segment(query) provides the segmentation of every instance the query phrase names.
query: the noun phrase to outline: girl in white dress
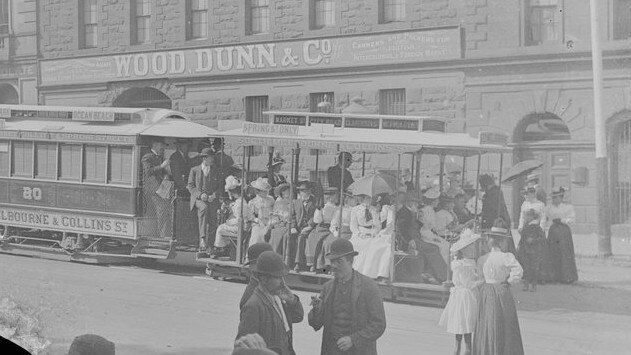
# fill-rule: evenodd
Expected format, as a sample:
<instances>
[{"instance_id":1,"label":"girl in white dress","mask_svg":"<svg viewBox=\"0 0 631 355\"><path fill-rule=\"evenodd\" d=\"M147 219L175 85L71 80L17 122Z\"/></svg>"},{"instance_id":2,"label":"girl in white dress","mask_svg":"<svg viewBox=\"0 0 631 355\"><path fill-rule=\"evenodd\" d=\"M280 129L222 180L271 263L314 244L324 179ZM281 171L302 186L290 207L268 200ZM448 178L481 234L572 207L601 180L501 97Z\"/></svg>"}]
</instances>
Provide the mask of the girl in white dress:
<instances>
[{"instance_id":1,"label":"girl in white dress","mask_svg":"<svg viewBox=\"0 0 631 355\"><path fill-rule=\"evenodd\" d=\"M453 285L450 290L450 296L447 304L440 318L439 325L445 328L447 332L455 335L456 349L454 354L459 354L461 349L461 343L463 336L465 340L465 354L470 354L472 337L478 312L478 302L477 287L484 282L478 269L476 263L477 250L476 241L482 237L473 233L469 228L461 233L460 238L457 242L452 245L451 252L456 258L452 261L451 266L453 273L452 279Z\"/></svg>"}]
</instances>

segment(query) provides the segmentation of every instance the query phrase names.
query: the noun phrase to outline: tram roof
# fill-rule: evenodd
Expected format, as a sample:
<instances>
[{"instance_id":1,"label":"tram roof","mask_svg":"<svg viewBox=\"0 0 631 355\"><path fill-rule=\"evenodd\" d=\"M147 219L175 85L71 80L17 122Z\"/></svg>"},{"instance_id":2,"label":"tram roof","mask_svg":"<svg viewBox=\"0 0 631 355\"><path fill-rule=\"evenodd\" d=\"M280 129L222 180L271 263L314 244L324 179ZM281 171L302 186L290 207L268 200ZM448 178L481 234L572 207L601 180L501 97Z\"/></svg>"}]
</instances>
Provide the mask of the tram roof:
<instances>
[{"instance_id":1,"label":"tram roof","mask_svg":"<svg viewBox=\"0 0 631 355\"><path fill-rule=\"evenodd\" d=\"M210 127L193 122L183 113L171 110L164 109L92 107L41 106L27 105L0 105L0 118L4 119L0 131L72 133L102 135L135 136L139 135L180 138L203 138L217 136L218 131Z\"/></svg>"},{"instance_id":2,"label":"tram roof","mask_svg":"<svg viewBox=\"0 0 631 355\"><path fill-rule=\"evenodd\" d=\"M243 122L241 128L228 127L219 134L225 138L227 143L242 146L250 146L299 147L310 149L319 149L351 151L359 151L393 153L414 153L419 152L431 154L439 154L465 156L496 152L511 152L505 145L483 143L488 137L487 133L498 135L496 133L484 132L477 138L465 133L446 133L440 132L350 128L339 128L330 126L325 129L320 125L310 126L296 126L273 124Z\"/></svg>"}]
</instances>

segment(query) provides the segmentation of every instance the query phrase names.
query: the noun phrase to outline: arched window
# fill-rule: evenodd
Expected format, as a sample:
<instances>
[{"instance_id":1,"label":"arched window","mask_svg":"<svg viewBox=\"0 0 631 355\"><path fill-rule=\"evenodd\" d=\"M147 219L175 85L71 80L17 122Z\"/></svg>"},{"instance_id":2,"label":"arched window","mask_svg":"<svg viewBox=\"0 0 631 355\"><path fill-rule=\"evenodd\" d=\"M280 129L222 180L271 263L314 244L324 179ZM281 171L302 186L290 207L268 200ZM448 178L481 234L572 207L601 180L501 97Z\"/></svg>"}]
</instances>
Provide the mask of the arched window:
<instances>
[{"instance_id":1,"label":"arched window","mask_svg":"<svg viewBox=\"0 0 631 355\"><path fill-rule=\"evenodd\" d=\"M172 101L166 94L154 88L144 87L140 88L132 88L125 91L116 98L113 103L113 107L124 107L147 108L157 108L172 109Z\"/></svg>"},{"instance_id":2,"label":"arched window","mask_svg":"<svg viewBox=\"0 0 631 355\"><path fill-rule=\"evenodd\" d=\"M1 84L0 87L0 103L3 104L19 104L19 98L18 93L14 87L12 85L8 84Z\"/></svg>"},{"instance_id":3,"label":"arched window","mask_svg":"<svg viewBox=\"0 0 631 355\"><path fill-rule=\"evenodd\" d=\"M629 223L631 220L631 111L625 111L615 116L609 121L608 134L610 158L610 187L612 194L613 210L612 223L617 224Z\"/></svg>"},{"instance_id":4,"label":"arched window","mask_svg":"<svg viewBox=\"0 0 631 355\"><path fill-rule=\"evenodd\" d=\"M516 143L527 142L533 142L553 140L570 140L571 137L569 129L563 120L553 113L549 113L538 113L528 115L521 120L517 126L514 133L514 140Z\"/></svg>"}]
</instances>

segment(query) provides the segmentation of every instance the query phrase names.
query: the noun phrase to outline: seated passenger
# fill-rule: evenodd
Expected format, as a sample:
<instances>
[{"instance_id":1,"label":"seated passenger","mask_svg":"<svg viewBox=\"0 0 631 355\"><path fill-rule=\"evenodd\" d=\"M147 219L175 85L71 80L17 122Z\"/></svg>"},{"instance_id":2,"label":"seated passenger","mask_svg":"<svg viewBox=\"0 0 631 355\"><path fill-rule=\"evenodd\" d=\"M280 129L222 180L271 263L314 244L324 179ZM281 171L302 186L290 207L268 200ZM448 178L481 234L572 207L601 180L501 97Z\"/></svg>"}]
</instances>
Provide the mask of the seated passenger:
<instances>
[{"instance_id":1,"label":"seated passenger","mask_svg":"<svg viewBox=\"0 0 631 355\"><path fill-rule=\"evenodd\" d=\"M466 205L468 200L468 196L464 193L459 193L461 194L456 195L454 201L454 208L453 210L457 218L459 224L464 224L472 220L475 216L467 209Z\"/></svg>"},{"instance_id":2,"label":"seated passenger","mask_svg":"<svg viewBox=\"0 0 631 355\"><path fill-rule=\"evenodd\" d=\"M365 253L369 245L379 232L381 228L381 223L378 211L372 204L372 198L367 195L358 195L358 199L362 202L351 210L350 223L350 227L352 235L350 240L355 250L359 252L359 256L354 259L353 268L359 270L357 265L362 265L366 256Z\"/></svg>"},{"instance_id":3,"label":"seated passenger","mask_svg":"<svg viewBox=\"0 0 631 355\"><path fill-rule=\"evenodd\" d=\"M437 246L423 241L421 237L421 225L418 207L419 205L419 199L415 196L409 195L403 205L396 214L396 229L397 233L396 237L397 249L406 252L411 255L416 255L418 262L418 273L424 281L436 284L448 278L448 268L447 264L441 256Z\"/></svg>"},{"instance_id":4,"label":"seated passenger","mask_svg":"<svg viewBox=\"0 0 631 355\"><path fill-rule=\"evenodd\" d=\"M366 255L357 266L357 270L361 273L372 278L389 278L391 265L392 251L392 243L395 220L395 207L391 205L389 194L380 194L377 199L377 209L380 213L381 229L377 235L369 244L365 253Z\"/></svg>"},{"instance_id":5,"label":"seated passenger","mask_svg":"<svg viewBox=\"0 0 631 355\"><path fill-rule=\"evenodd\" d=\"M299 193L298 199L294 201L292 228L290 238L290 245L289 249L294 252L294 258L290 258L290 263L293 262L294 271L306 270L306 255L305 253L308 235L314 227L313 217L316 209L315 202L312 192L312 188L310 182L303 182L298 185L297 189Z\"/></svg>"},{"instance_id":6,"label":"seated passenger","mask_svg":"<svg viewBox=\"0 0 631 355\"><path fill-rule=\"evenodd\" d=\"M323 254L323 250L330 249L330 245L334 239L333 235L330 230L332 220L337 210L338 198L338 189L336 187L324 189L325 203L323 207L316 209L313 220L317 225L310 233L308 237L306 249L307 265L313 273L318 268L324 267L326 251Z\"/></svg>"},{"instance_id":7,"label":"seated passenger","mask_svg":"<svg viewBox=\"0 0 631 355\"><path fill-rule=\"evenodd\" d=\"M459 225L457 217L453 209L455 204L454 200L451 196L443 195L440 201L440 208L436 214L436 233L442 238L449 241L454 238L455 234L460 232L462 229Z\"/></svg>"},{"instance_id":8,"label":"seated passenger","mask_svg":"<svg viewBox=\"0 0 631 355\"><path fill-rule=\"evenodd\" d=\"M432 187L426 191L423 195L425 202L425 206L421 209L422 217L421 238L426 242L438 246L440 253L446 264L449 262L449 255L450 243L437 234L438 230L435 208L438 208L440 193L438 187Z\"/></svg>"},{"instance_id":9,"label":"seated passenger","mask_svg":"<svg viewBox=\"0 0 631 355\"><path fill-rule=\"evenodd\" d=\"M268 182L267 178L259 178L250 184L250 185L255 191L256 196L248 202L248 205L253 217L251 234L248 247L257 243L266 242L266 236L269 230L269 224L270 218L273 208L275 202L273 197L269 196L269 191L272 187Z\"/></svg>"},{"instance_id":10,"label":"seated passenger","mask_svg":"<svg viewBox=\"0 0 631 355\"><path fill-rule=\"evenodd\" d=\"M340 237L348 240L351 238L352 234L350 227L350 222L352 209L358 204L357 200L355 196L348 192L344 192L344 204L341 210L338 208L331 223L331 231L335 237ZM340 224L340 212L341 214L341 227Z\"/></svg>"},{"instance_id":11,"label":"seated passenger","mask_svg":"<svg viewBox=\"0 0 631 355\"><path fill-rule=\"evenodd\" d=\"M272 245L274 251L281 255L283 255L286 240L289 234L289 228L290 206L291 201L290 194L290 186L286 183L282 183L275 188L274 191L275 196L278 196L274 204L270 221L271 234L269 243Z\"/></svg>"},{"instance_id":12,"label":"seated passenger","mask_svg":"<svg viewBox=\"0 0 631 355\"><path fill-rule=\"evenodd\" d=\"M251 213L247 204L242 196L241 183L238 179L233 176L226 177L226 190L233 201L230 206L231 214L227 220L217 228L214 246L216 247L210 257L215 258L229 256L230 237L237 237L239 230L239 225L243 222L243 230L248 230L251 219Z\"/></svg>"}]
</instances>

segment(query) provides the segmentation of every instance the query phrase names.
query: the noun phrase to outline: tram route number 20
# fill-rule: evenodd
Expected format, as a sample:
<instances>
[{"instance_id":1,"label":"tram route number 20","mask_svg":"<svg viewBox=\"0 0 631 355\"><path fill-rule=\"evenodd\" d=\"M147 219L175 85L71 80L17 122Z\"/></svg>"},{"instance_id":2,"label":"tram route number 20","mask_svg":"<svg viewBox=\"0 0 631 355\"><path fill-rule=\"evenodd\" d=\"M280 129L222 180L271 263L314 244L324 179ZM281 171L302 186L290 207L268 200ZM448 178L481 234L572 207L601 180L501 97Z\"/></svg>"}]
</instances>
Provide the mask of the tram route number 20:
<instances>
[{"instance_id":1,"label":"tram route number 20","mask_svg":"<svg viewBox=\"0 0 631 355\"><path fill-rule=\"evenodd\" d=\"M38 201L42 199L42 192L41 188L35 187L34 188L28 187L23 187L23 193L22 195L24 199L29 200L34 200Z\"/></svg>"}]
</instances>

